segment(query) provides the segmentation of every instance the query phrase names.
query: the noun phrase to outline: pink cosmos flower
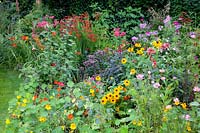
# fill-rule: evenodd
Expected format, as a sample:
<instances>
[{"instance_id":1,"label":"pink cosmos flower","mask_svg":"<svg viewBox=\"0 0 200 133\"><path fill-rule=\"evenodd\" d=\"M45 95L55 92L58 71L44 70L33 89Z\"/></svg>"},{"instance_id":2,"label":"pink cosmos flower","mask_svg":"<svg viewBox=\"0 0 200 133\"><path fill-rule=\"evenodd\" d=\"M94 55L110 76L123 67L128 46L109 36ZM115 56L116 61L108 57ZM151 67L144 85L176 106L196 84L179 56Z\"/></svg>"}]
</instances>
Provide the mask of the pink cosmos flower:
<instances>
[{"instance_id":1,"label":"pink cosmos flower","mask_svg":"<svg viewBox=\"0 0 200 133\"><path fill-rule=\"evenodd\" d=\"M179 103L180 102L178 98L174 98L173 100L175 103Z\"/></svg>"},{"instance_id":2,"label":"pink cosmos flower","mask_svg":"<svg viewBox=\"0 0 200 133\"><path fill-rule=\"evenodd\" d=\"M159 89L161 85L159 83L155 83L154 82L153 87L157 89L158 87Z\"/></svg>"},{"instance_id":3,"label":"pink cosmos flower","mask_svg":"<svg viewBox=\"0 0 200 133\"><path fill-rule=\"evenodd\" d=\"M163 20L164 24L167 24L171 19L171 17L169 15Z\"/></svg>"},{"instance_id":4,"label":"pink cosmos flower","mask_svg":"<svg viewBox=\"0 0 200 133\"><path fill-rule=\"evenodd\" d=\"M150 55L155 54L157 52L152 48L148 48L147 50L147 54Z\"/></svg>"},{"instance_id":5,"label":"pink cosmos flower","mask_svg":"<svg viewBox=\"0 0 200 133\"><path fill-rule=\"evenodd\" d=\"M48 26L48 22L46 21L41 21L43 22L38 22L37 27L42 28L46 28Z\"/></svg>"},{"instance_id":6,"label":"pink cosmos flower","mask_svg":"<svg viewBox=\"0 0 200 133\"><path fill-rule=\"evenodd\" d=\"M144 76L143 74L139 74L135 76L137 77L137 79L141 80L145 77Z\"/></svg>"},{"instance_id":7,"label":"pink cosmos flower","mask_svg":"<svg viewBox=\"0 0 200 133\"><path fill-rule=\"evenodd\" d=\"M161 47L162 50L165 50L169 48L170 46L170 44L168 43L163 43Z\"/></svg>"},{"instance_id":8,"label":"pink cosmos flower","mask_svg":"<svg viewBox=\"0 0 200 133\"><path fill-rule=\"evenodd\" d=\"M193 89L194 92L200 92L200 88L197 86L196 85Z\"/></svg>"},{"instance_id":9,"label":"pink cosmos flower","mask_svg":"<svg viewBox=\"0 0 200 133\"><path fill-rule=\"evenodd\" d=\"M190 117L192 117L188 114L187 114L184 116L185 120L190 120Z\"/></svg>"},{"instance_id":10,"label":"pink cosmos flower","mask_svg":"<svg viewBox=\"0 0 200 133\"><path fill-rule=\"evenodd\" d=\"M161 79L163 82L166 78L165 77L161 77Z\"/></svg>"},{"instance_id":11,"label":"pink cosmos flower","mask_svg":"<svg viewBox=\"0 0 200 133\"><path fill-rule=\"evenodd\" d=\"M126 35L126 32L121 32L120 35L122 37Z\"/></svg>"},{"instance_id":12,"label":"pink cosmos flower","mask_svg":"<svg viewBox=\"0 0 200 133\"><path fill-rule=\"evenodd\" d=\"M114 28L114 36L119 37L120 35L120 28Z\"/></svg>"}]
</instances>

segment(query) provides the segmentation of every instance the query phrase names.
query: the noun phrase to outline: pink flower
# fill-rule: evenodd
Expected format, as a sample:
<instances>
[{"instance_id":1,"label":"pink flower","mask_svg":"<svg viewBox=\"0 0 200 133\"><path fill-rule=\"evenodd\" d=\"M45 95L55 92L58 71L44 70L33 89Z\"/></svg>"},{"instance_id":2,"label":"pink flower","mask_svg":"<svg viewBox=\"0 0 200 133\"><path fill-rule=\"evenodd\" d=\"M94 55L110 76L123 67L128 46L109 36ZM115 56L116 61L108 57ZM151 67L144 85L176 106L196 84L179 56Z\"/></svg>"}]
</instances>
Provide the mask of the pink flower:
<instances>
[{"instance_id":1,"label":"pink flower","mask_svg":"<svg viewBox=\"0 0 200 133\"><path fill-rule=\"evenodd\" d=\"M54 22L53 26L55 27L56 26L59 24L59 21L55 19Z\"/></svg>"},{"instance_id":2,"label":"pink flower","mask_svg":"<svg viewBox=\"0 0 200 133\"><path fill-rule=\"evenodd\" d=\"M137 77L137 79L141 80L145 77L144 76L143 74L139 74L135 76Z\"/></svg>"},{"instance_id":3,"label":"pink flower","mask_svg":"<svg viewBox=\"0 0 200 133\"><path fill-rule=\"evenodd\" d=\"M161 85L159 83L155 83L154 82L153 87L157 89L158 87L159 89Z\"/></svg>"},{"instance_id":4,"label":"pink flower","mask_svg":"<svg viewBox=\"0 0 200 133\"><path fill-rule=\"evenodd\" d=\"M165 50L169 48L170 46L170 44L168 43L163 43L161 47L162 50Z\"/></svg>"},{"instance_id":5,"label":"pink flower","mask_svg":"<svg viewBox=\"0 0 200 133\"><path fill-rule=\"evenodd\" d=\"M146 36L150 36L151 34L151 32L146 32L146 34L145 32Z\"/></svg>"},{"instance_id":6,"label":"pink flower","mask_svg":"<svg viewBox=\"0 0 200 133\"><path fill-rule=\"evenodd\" d=\"M179 103L180 102L178 98L174 98L173 100L175 103Z\"/></svg>"},{"instance_id":7,"label":"pink flower","mask_svg":"<svg viewBox=\"0 0 200 133\"><path fill-rule=\"evenodd\" d=\"M114 28L114 36L119 37L120 35L120 28Z\"/></svg>"},{"instance_id":8,"label":"pink flower","mask_svg":"<svg viewBox=\"0 0 200 133\"><path fill-rule=\"evenodd\" d=\"M54 16L49 16L50 19L54 19L56 17Z\"/></svg>"},{"instance_id":9,"label":"pink flower","mask_svg":"<svg viewBox=\"0 0 200 133\"><path fill-rule=\"evenodd\" d=\"M168 105L164 108L167 110L173 109L172 108L172 106L171 105Z\"/></svg>"},{"instance_id":10,"label":"pink flower","mask_svg":"<svg viewBox=\"0 0 200 133\"><path fill-rule=\"evenodd\" d=\"M56 84L62 87L64 87L64 83L63 82L59 82Z\"/></svg>"},{"instance_id":11,"label":"pink flower","mask_svg":"<svg viewBox=\"0 0 200 133\"><path fill-rule=\"evenodd\" d=\"M137 41L138 39L138 38L134 36L131 38L133 42Z\"/></svg>"},{"instance_id":12,"label":"pink flower","mask_svg":"<svg viewBox=\"0 0 200 133\"><path fill-rule=\"evenodd\" d=\"M126 32L121 32L120 35L122 37L126 35Z\"/></svg>"},{"instance_id":13,"label":"pink flower","mask_svg":"<svg viewBox=\"0 0 200 133\"><path fill-rule=\"evenodd\" d=\"M169 15L163 20L164 24L167 24L171 19L171 17Z\"/></svg>"},{"instance_id":14,"label":"pink flower","mask_svg":"<svg viewBox=\"0 0 200 133\"><path fill-rule=\"evenodd\" d=\"M41 21L43 22L38 22L37 27L42 28L46 28L48 26L48 22L46 21Z\"/></svg>"},{"instance_id":15,"label":"pink flower","mask_svg":"<svg viewBox=\"0 0 200 133\"><path fill-rule=\"evenodd\" d=\"M147 50L147 54L150 55L155 54L157 52L152 48L148 48Z\"/></svg>"},{"instance_id":16,"label":"pink flower","mask_svg":"<svg viewBox=\"0 0 200 133\"><path fill-rule=\"evenodd\" d=\"M197 86L196 85L193 89L194 92L200 92L200 88Z\"/></svg>"},{"instance_id":17,"label":"pink flower","mask_svg":"<svg viewBox=\"0 0 200 133\"><path fill-rule=\"evenodd\" d=\"M188 114L187 114L184 116L185 120L190 120L190 117L192 117Z\"/></svg>"},{"instance_id":18,"label":"pink flower","mask_svg":"<svg viewBox=\"0 0 200 133\"><path fill-rule=\"evenodd\" d=\"M161 77L161 79L163 82L166 78L165 77Z\"/></svg>"}]
</instances>

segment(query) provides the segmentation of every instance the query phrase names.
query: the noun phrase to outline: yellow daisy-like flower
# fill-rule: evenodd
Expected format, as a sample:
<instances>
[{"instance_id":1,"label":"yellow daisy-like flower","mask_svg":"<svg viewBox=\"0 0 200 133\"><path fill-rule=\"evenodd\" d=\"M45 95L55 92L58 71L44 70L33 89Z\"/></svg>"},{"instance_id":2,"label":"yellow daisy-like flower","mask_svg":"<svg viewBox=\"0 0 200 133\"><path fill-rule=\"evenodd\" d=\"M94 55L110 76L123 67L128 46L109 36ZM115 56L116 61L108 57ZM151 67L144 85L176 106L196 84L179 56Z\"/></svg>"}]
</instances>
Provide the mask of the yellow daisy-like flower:
<instances>
[{"instance_id":1,"label":"yellow daisy-like flower","mask_svg":"<svg viewBox=\"0 0 200 133\"><path fill-rule=\"evenodd\" d=\"M21 97L19 94L17 97L18 100L22 98Z\"/></svg>"},{"instance_id":2,"label":"yellow daisy-like flower","mask_svg":"<svg viewBox=\"0 0 200 133\"><path fill-rule=\"evenodd\" d=\"M116 99L114 98L113 98L109 101L113 104L115 104L116 103Z\"/></svg>"},{"instance_id":3,"label":"yellow daisy-like flower","mask_svg":"<svg viewBox=\"0 0 200 133\"><path fill-rule=\"evenodd\" d=\"M76 128L76 124L75 123L71 123L70 125L70 129L73 130L77 129Z\"/></svg>"},{"instance_id":4,"label":"yellow daisy-like flower","mask_svg":"<svg viewBox=\"0 0 200 133\"><path fill-rule=\"evenodd\" d=\"M140 48L141 51L144 51L144 48Z\"/></svg>"},{"instance_id":5,"label":"yellow daisy-like flower","mask_svg":"<svg viewBox=\"0 0 200 133\"><path fill-rule=\"evenodd\" d=\"M130 47L126 50L131 53L132 52L134 51L134 48L132 47Z\"/></svg>"},{"instance_id":6,"label":"yellow daisy-like flower","mask_svg":"<svg viewBox=\"0 0 200 133\"><path fill-rule=\"evenodd\" d=\"M101 100L101 104L104 105L107 103L107 100L104 96Z\"/></svg>"},{"instance_id":7,"label":"yellow daisy-like flower","mask_svg":"<svg viewBox=\"0 0 200 133\"><path fill-rule=\"evenodd\" d=\"M136 119L135 121L134 119L132 122L133 125L136 125L137 123Z\"/></svg>"},{"instance_id":8,"label":"yellow daisy-like flower","mask_svg":"<svg viewBox=\"0 0 200 133\"><path fill-rule=\"evenodd\" d=\"M119 94L114 94L114 98L115 100L119 100L120 96Z\"/></svg>"},{"instance_id":9,"label":"yellow daisy-like flower","mask_svg":"<svg viewBox=\"0 0 200 133\"><path fill-rule=\"evenodd\" d=\"M52 105L48 104L46 105L45 106L46 111L47 110L51 110L51 106Z\"/></svg>"},{"instance_id":10,"label":"yellow daisy-like flower","mask_svg":"<svg viewBox=\"0 0 200 133\"><path fill-rule=\"evenodd\" d=\"M187 109L187 107L186 103L182 103L181 105L183 109Z\"/></svg>"},{"instance_id":11,"label":"yellow daisy-like flower","mask_svg":"<svg viewBox=\"0 0 200 133\"><path fill-rule=\"evenodd\" d=\"M107 96L110 101L113 96L113 94L111 93L109 93L105 96Z\"/></svg>"},{"instance_id":12,"label":"yellow daisy-like flower","mask_svg":"<svg viewBox=\"0 0 200 133\"><path fill-rule=\"evenodd\" d=\"M91 93L91 97L92 95L94 98L95 94L96 93Z\"/></svg>"},{"instance_id":13,"label":"yellow daisy-like flower","mask_svg":"<svg viewBox=\"0 0 200 133\"><path fill-rule=\"evenodd\" d=\"M11 123L10 119L6 119L5 122L6 125L9 125Z\"/></svg>"},{"instance_id":14,"label":"yellow daisy-like flower","mask_svg":"<svg viewBox=\"0 0 200 133\"><path fill-rule=\"evenodd\" d=\"M136 71L135 69L131 69L130 72L131 75L133 75L137 72Z\"/></svg>"},{"instance_id":15,"label":"yellow daisy-like flower","mask_svg":"<svg viewBox=\"0 0 200 133\"><path fill-rule=\"evenodd\" d=\"M94 93L95 92L94 89L90 89L90 93Z\"/></svg>"},{"instance_id":16,"label":"yellow daisy-like flower","mask_svg":"<svg viewBox=\"0 0 200 133\"><path fill-rule=\"evenodd\" d=\"M26 103L22 103L21 105L22 107L26 107Z\"/></svg>"},{"instance_id":17,"label":"yellow daisy-like flower","mask_svg":"<svg viewBox=\"0 0 200 133\"><path fill-rule=\"evenodd\" d=\"M121 61L122 64L126 64L127 63L127 59L126 58L122 58Z\"/></svg>"},{"instance_id":18,"label":"yellow daisy-like flower","mask_svg":"<svg viewBox=\"0 0 200 133\"><path fill-rule=\"evenodd\" d=\"M118 88L120 91L123 90L123 86L119 85Z\"/></svg>"},{"instance_id":19,"label":"yellow daisy-like flower","mask_svg":"<svg viewBox=\"0 0 200 133\"><path fill-rule=\"evenodd\" d=\"M180 103L179 101L175 101L174 103L177 107Z\"/></svg>"},{"instance_id":20,"label":"yellow daisy-like flower","mask_svg":"<svg viewBox=\"0 0 200 133\"><path fill-rule=\"evenodd\" d=\"M23 99L23 103L27 104L26 103L28 102L27 99Z\"/></svg>"},{"instance_id":21,"label":"yellow daisy-like flower","mask_svg":"<svg viewBox=\"0 0 200 133\"><path fill-rule=\"evenodd\" d=\"M96 81L100 81L101 79L101 77L99 75L95 77Z\"/></svg>"},{"instance_id":22,"label":"yellow daisy-like flower","mask_svg":"<svg viewBox=\"0 0 200 133\"><path fill-rule=\"evenodd\" d=\"M39 117L39 121L41 122L45 122L47 120L46 117Z\"/></svg>"},{"instance_id":23,"label":"yellow daisy-like flower","mask_svg":"<svg viewBox=\"0 0 200 133\"><path fill-rule=\"evenodd\" d=\"M129 86L130 85L130 81L128 80L124 80L124 84L125 86Z\"/></svg>"},{"instance_id":24,"label":"yellow daisy-like flower","mask_svg":"<svg viewBox=\"0 0 200 133\"><path fill-rule=\"evenodd\" d=\"M141 44L139 43L135 43L135 47L136 47L140 48L141 46Z\"/></svg>"},{"instance_id":25,"label":"yellow daisy-like flower","mask_svg":"<svg viewBox=\"0 0 200 133\"><path fill-rule=\"evenodd\" d=\"M142 121L138 121L137 126L142 126Z\"/></svg>"},{"instance_id":26,"label":"yellow daisy-like flower","mask_svg":"<svg viewBox=\"0 0 200 133\"><path fill-rule=\"evenodd\" d=\"M191 129L190 122L187 122L186 125L187 131L191 131Z\"/></svg>"},{"instance_id":27,"label":"yellow daisy-like flower","mask_svg":"<svg viewBox=\"0 0 200 133\"><path fill-rule=\"evenodd\" d=\"M137 50L136 54L137 53L139 55L143 55L144 54L143 50Z\"/></svg>"},{"instance_id":28,"label":"yellow daisy-like flower","mask_svg":"<svg viewBox=\"0 0 200 133\"><path fill-rule=\"evenodd\" d=\"M161 49L162 44L160 40L156 41L153 41L152 44L154 47L159 49L160 47Z\"/></svg>"},{"instance_id":29,"label":"yellow daisy-like flower","mask_svg":"<svg viewBox=\"0 0 200 133\"><path fill-rule=\"evenodd\" d=\"M114 93L119 94L120 90L117 86L115 89L114 87Z\"/></svg>"}]
</instances>

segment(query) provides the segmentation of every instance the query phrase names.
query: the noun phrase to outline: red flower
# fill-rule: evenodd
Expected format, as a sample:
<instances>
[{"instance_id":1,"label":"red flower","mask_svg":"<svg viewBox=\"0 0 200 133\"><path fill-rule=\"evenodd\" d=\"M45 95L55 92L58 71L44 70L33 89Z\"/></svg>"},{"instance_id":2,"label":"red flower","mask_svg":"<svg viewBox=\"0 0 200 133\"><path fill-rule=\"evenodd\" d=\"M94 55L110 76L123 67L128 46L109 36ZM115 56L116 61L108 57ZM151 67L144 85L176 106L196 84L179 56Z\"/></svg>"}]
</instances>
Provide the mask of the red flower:
<instances>
[{"instance_id":1,"label":"red flower","mask_svg":"<svg viewBox=\"0 0 200 133\"><path fill-rule=\"evenodd\" d=\"M147 54L150 55L155 54L157 52L152 48L148 48L147 50Z\"/></svg>"},{"instance_id":2,"label":"red flower","mask_svg":"<svg viewBox=\"0 0 200 133\"><path fill-rule=\"evenodd\" d=\"M12 47L17 47L16 43L12 43L14 44L11 44Z\"/></svg>"},{"instance_id":3,"label":"red flower","mask_svg":"<svg viewBox=\"0 0 200 133\"><path fill-rule=\"evenodd\" d=\"M61 88L57 88L57 90L59 93L62 89Z\"/></svg>"},{"instance_id":4,"label":"red flower","mask_svg":"<svg viewBox=\"0 0 200 133\"><path fill-rule=\"evenodd\" d=\"M57 65L54 63L52 63L51 66L53 66L53 67Z\"/></svg>"},{"instance_id":5,"label":"red flower","mask_svg":"<svg viewBox=\"0 0 200 133\"><path fill-rule=\"evenodd\" d=\"M28 36L22 36L21 39L25 41L27 41L29 39Z\"/></svg>"},{"instance_id":6,"label":"red flower","mask_svg":"<svg viewBox=\"0 0 200 133\"><path fill-rule=\"evenodd\" d=\"M56 32L54 31L50 33L53 35L51 36L56 36Z\"/></svg>"},{"instance_id":7,"label":"red flower","mask_svg":"<svg viewBox=\"0 0 200 133\"><path fill-rule=\"evenodd\" d=\"M72 120L74 118L73 114L70 114L66 117L70 120Z\"/></svg>"}]
</instances>

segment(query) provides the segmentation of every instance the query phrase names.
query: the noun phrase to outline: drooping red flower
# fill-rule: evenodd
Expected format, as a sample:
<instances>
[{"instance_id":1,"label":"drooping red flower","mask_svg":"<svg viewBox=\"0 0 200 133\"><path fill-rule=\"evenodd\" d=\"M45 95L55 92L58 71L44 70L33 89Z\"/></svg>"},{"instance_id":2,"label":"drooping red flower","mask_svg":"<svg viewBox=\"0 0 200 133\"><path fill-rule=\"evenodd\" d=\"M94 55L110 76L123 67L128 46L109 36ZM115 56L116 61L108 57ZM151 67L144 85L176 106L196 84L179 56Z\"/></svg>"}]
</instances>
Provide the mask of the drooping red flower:
<instances>
[{"instance_id":1,"label":"drooping red flower","mask_svg":"<svg viewBox=\"0 0 200 133\"><path fill-rule=\"evenodd\" d=\"M72 120L74 118L73 114L70 114L66 117L70 120Z\"/></svg>"}]
</instances>

